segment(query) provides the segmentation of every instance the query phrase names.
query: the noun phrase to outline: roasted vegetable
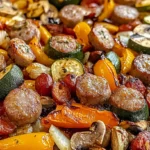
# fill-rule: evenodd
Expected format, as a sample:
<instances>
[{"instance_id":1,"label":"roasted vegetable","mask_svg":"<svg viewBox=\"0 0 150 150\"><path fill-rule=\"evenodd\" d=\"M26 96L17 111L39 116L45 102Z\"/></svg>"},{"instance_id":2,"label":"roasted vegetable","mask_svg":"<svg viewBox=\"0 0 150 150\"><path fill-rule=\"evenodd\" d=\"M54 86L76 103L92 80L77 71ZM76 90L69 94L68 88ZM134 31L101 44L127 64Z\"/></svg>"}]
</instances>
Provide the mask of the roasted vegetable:
<instances>
[{"instance_id":1,"label":"roasted vegetable","mask_svg":"<svg viewBox=\"0 0 150 150\"><path fill-rule=\"evenodd\" d=\"M117 81L117 74L115 68L111 62L106 58L103 59L98 61L97 61L95 65L94 66L94 74L98 76L104 77L109 83L110 87L112 91L116 89L118 85L116 84L118 84Z\"/></svg>"},{"instance_id":2,"label":"roasted vegetable","mask_svg":"<svg viewBox=\"0 0 150 150\"><path fill-rule=\"evenodd\" d=\"M40 132L38 133L33 133L21 135L8 138L0 141L0 149L5 150L25 150L30 149L43 150L41 149L48 150L53 150L53 147L54 143L51 137L48 133Z\"/></svg>"},{"instance_id":3,"label":"roasted vegetable","mask_svg":"<svg viewBox=\"0 0 150 150\"><path fill-rule=\"evenodd\" d=\"M107 126L111 128L116 125L118 124L118 120L114 115L114 114L108 111L99 111L95 109L86 107L79 104L74 104L74 105L69 107L67 106L57 106L56 110L51 113L46 117L42 119L42 123L45 128L49 128L51 124L52 124L59 127L68 128L86 128L90 127L93 122L99 120L103 121L105 124ZM109 121L108 119L109 117Z\"/></svg>"}]
</instances>

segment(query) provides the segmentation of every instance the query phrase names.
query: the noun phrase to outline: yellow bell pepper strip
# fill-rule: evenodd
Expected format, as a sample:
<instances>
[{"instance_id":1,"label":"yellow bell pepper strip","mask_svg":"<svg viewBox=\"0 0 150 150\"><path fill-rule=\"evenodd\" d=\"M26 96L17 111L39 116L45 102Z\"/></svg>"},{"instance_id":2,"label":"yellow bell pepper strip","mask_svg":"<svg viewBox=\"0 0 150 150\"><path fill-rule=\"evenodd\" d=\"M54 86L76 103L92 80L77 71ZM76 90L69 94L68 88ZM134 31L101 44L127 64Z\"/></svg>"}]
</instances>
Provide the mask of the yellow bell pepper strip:
<instances>
[{"instance_id":1,"label":"yellow bell pepper strip","mask_svg":"<svg viewBox=\"0 0 150 150\"><path fill-rule=\"evenodd\" d=\"M31 89L35 91L36 91L35 88L35 80L24 80L24 82L21 86L21 88L26 88Z\"/></svg>"},{"instance_id":2,"label":"yellow bell pepper strip","mask_svg":"<svg viewBox=\"0 0 150 150\"><path fill-rule=\"evenodd\" d=\"M94 74L98 76L104 77L108 82L111 90L114 91L117 87L119 82L118 81L117 74L115 68L111 62L106 58L100 60L98 60L94 66L93 71L94 69Z\"/></svg>"},{"instance_id":3,"label":"yellow bell pepper strip","mask_svg":"<svg viewBox=\"0 0 150 150\"><path fill-rule=\"evenodd\" d=\"M106 126L107 126L111 128L114 126L118 125L119 121L118 119L112 112L108 111L100 111L96 109L87 107L79 104L71 106L57 106L56 110L48 114L49 115L45 117L41 120L42 124L45 128L49 128L52 124L58 127L69 128L89 128L94 121L100 120L104 122Z\"/></svg>"},{"instance_id":4,"label":"yellow bell pepper strip","mask_svg":"<svg viewBox=\"0 0 150 150\"><path fill-rule=\"evenodd\" d=\"M85 46L89 46L90 44L89 43L88 34L90 33L91 29L89 25L85 22L81 22L77 24L73 29L74 33L75 32L77 39L79 43Z\"/></svg>"},{"instance_id":5,"label":"yellow bell pepper strip","mask_svg":"<svg viewBox=\"0 0 150 150\"><path fill-rule=\"evenodd\" d=\"M107 28L109 32L113 34L119 31L119 27L112 24L107 23L103 22L100 22L100 24L106 28L106 30Z\"/></svg>"},{"instance_id":6,"label":"yellow bell pepper strip","mask_svg":"<svg viewBox=\"0 0 150 150\"><path fill-rule=\"evenodd\" d=\"M133 61L135 57L134 54L130 51L131 50L126 48L123 53L123 57L120 58L121 62L121 73L125 74L126 73L130 71L132 66Z\"/></svg>"},{"instance_id":7,"label":"yellow bell pepper strip","mask_svg":"<svg viewBox=\"0 0 150 150\"><path fill-rule=\"evenodd\" d=\"M37 133L24 134L22 135L16 136L4 139L5 140L0 140L0 150L53 150L54 143L50 135L50 134L43 132L39 132Z\"/></svg>"},{"instance_id":8,"label":"yellow bell pepper strip","mask_svg":"<svg viewBox=\"0 0 150 150\"><path fill-rule=\"evenodd\" d=\"M105 19L110 17L114 9L115 5L114 0L105 0L104 5L104 9L102 13L102 15L101 13L99 17L98 18L99 23L100 22L104 20Z\"/></svg>"},{"instance_id":9,"label":"yellow bell pepper strip","mask_svg":"<svg viewBox=\"0 0 150 150\"><path fill-rule=\"evenodd\" d=\"M54 62L54 60L48 57L41 48L40 48L38 39L35 37L29 42L29 45L31 49L36 57L36 61L44 65L49 66Z\"/></svg>"},{"instance_id":10,"label":"yellow bell pepper strip","mask_svg":"<svg viewBox=\"0 0 150 150\"><path fill-rule=\"evenodd\" d=\"M11 18L0 16L0 22L6 24L9 20L10 22Z\"/></svg>"},{"instance_id":11,"label":"yellow bell pepper strip","mask_svg":"<svg viewBox=\"0 0 150 150\"><path fill-rule=\"evenodd\" d=\"M41 26L39 27L41 38L41 40L45 45L47 42L51 37L52 36L45 27Z\"/></svg>"},{"instance_id":12,"label":"yellow bell pepper strip","mask_svg":"<svg viewBox=\"0 0 150 150\"><path fill-rule=\"evenodd\" d=\"M2 49L0 49L0 54L4 56L6 61L9 59L8 52Z\"/></svg>"},{"instance_id":13,"label":"yellow bell pepper strip","mask_svg":"<svg viewBox=\"0 0 150 150\"><path fill-rule=\"evenodd\" d=\"M136 55L137 57L137 53L132 51L133 50L131 50L127 48L122 47L121 45L116 42L115 43L115 44L113 48L113 51L117 53L120 57L121 63L121 73L125 74L129 72L131 69L133 61L135 57Z\"/></svg>"}]
</instances>

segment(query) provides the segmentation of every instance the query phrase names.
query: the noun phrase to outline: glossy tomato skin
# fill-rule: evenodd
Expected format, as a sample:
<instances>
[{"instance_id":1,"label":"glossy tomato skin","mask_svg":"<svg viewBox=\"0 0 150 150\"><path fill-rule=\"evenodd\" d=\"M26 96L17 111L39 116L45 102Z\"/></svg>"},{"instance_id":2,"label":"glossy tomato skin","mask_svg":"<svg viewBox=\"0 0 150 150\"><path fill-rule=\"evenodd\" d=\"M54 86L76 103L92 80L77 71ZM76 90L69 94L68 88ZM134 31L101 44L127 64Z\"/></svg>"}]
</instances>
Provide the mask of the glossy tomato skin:
<instances>
[{"instance_id":1,"label":"glossy tomato skin","mask_svg":"<svg viewBox=\"0 0 150 150\"><path fill-rule=\"evenodd\" d=\"M14 129L15 131L16 126L8 120L6 119L0 118L0 136L7 135L13 133Z\"/></svg>"},{"instance_id":2,"label":"glossy tomato skin","mask_svg":"<svg viewBox=\"0 0 150 150\"><path fill-rule=\"evenodd\" d=\"M142 132L140 132L136 138L131 142L130 150L149 150L150 144L150 132L146 131Z\"/></svg>"},{"instance_id":3,"label":"glossy tomato skin","mask_svg":"<svg viewBox=\"0 0 150 150\"><path fill-rule=\"evenodd\" d=\"M129 78L129 79L125 84L126 87L135 89L142 93L144 95L145 95L146 89L146 88L142 82L142 81L137 78L131 77L133 78Z\"/></svg>"},{"instance_id":4,"label":"glossy tomato skin","mask_svg":"<svg viewBox=\"0 0 150 150\"><path fill-rule=\"evenodd\" d=\"M71 94L68 86L62 81L57 81L59 82L55 82L53 85L52 90L52 97L54 101L58 104L64 104L70 101L71 99Z\"/></svg>"},{"instance_id":5,"label":"glossy tomato skin","mask_svg":"<svg viewBox=\"0 0 150 150\"><path fill-rule=\"evenodd\" d=\"M53 83L52 77L48 74L42 73L41 75L36 78L35 83L35 88L38 93L43 96L47 96L51 95L51 91Z\"/></svg>"}]
</instances>

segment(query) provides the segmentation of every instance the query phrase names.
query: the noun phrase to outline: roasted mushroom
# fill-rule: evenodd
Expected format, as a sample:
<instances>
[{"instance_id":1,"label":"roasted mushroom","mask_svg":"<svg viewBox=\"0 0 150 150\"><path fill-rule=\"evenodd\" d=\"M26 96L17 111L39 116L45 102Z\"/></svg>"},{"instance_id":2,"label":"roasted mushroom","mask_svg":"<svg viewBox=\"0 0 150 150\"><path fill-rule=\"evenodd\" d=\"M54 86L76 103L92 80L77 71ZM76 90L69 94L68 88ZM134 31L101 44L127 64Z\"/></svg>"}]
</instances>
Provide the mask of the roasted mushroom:
<instances>
[{"instance_id":1,"label":"roasted mushroom","mask_svg":"<svg viewBox=\"0 0 150 150\"><path fill-rule=\"evenodd\" d=\"M49 3L48 2L48 1L41 0L43 1L33 2L35 3L30 3L27 10L28 12L27 13L27 17L30 18L41 17L39 16L43 13L47 13L49 11L50 7Z\"/></svg>"},{"instance_id":2,"label":"roasted mushroom","mask_svg":"<svg viewBox=\"0 0 150 150\"><path fill-rule=\"evenodd\" d=\"M7 2L6 4L6 2L2 2L2 5L0 7L0 16L10 17L14 17L13 16L17 15L18 11L14 9L13 9L12 5Z\"/></svg>"},{"instance_id":3,"label":"roasted mushroom","mask_svg":"<svg viewBox=\"0 0 150 150\"><path fill-rule=\"evenodd\" d=\"M60 21L60 19L58 17L58 11L56 7L54 5L50 4L49 5L49 10L41 15L40 19L44 25L45 24L51 23L50 22L51 19L56 19Z\"/></svg>"},{"instance_id":4,"label":"roasted mushroom","mask_svg":"<svg viewBox=\"0 0 150 150\"><path fill-rule=\"evenodd\" d=\"M104 123L101 121L97 121L93 123L90 128L89 131L82 132L78 132L74 134L73 135L71 138L71 146L72 150L82 149L86 149L94 146L101 146L101 145L103 142L104 137L106 132L106 128Z\"/></svg>"},{"instance_id":5,"label":"roasted mushroom","mask_svg":"<svg viewBox=\"0 0 150 150\"><path fill-rule=\"evenodd\" d=\"M118 126L116 126L112 129L111 140L111 144L112 150L126 150L128 146L129 142L128 134L126 130Z\"/></svg>"}]
</instances>

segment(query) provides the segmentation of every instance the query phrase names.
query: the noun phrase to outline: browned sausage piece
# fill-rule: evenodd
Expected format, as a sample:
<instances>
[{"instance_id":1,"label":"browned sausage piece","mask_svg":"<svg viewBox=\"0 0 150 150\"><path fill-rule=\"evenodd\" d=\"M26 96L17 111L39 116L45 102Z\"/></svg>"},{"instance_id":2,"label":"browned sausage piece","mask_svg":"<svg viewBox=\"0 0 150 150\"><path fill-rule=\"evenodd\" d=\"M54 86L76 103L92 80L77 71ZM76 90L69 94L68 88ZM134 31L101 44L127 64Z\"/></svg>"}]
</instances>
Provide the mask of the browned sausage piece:
<instances>
[{"instance_id":1,"label":"browned sausage piece","mask_svg":"<svg viewBox=\"0 0 150 150\"><path fill-rule=\"evenodd\" d=\"M131 88L130 88L123 87L119 88L111 95L110 100L110 104L118 108L133 112L136 111L137 111L142 108L143 108L145 104L145 100L142 94L138 91Z\"/></svg>"},{"instance_id":2,"label":"browned sausage piece","mask_svg":"<svg viewBox=\"0 0 150 150\"><path fill-rule=\"evenodd\" d=\"M0 54L0 71L1 71L6 67L6 63L5 58L4 56Z\"/></svg>"},{"instance_id":3,"label":"browned sausage piece","mask_svg":"<svg viewBox=\"0 0 150 150\"><path fill-rule=\"evenodd\" d=\"M116 5L113 12L112 16L112 20L115 22L113 23L124 24L128 23L138 18L139 14L136 8L130 7L131 6L121 5Z\"/></svg>"},{"instance_id":4,"label":"browned sausage piece","mask_svg":"<svg viewBox=\"0 0 150 150\"><path fill-rule=\"evenodd\" d=\"M111 96L111 91L109 86L107 80L101 77L93 75L94 74L87 73L83 75L78 77L76 83L76 92L77 96L82 104L86 105L90 105L103 104L108 98L109 100L110 94Z\"/></svg>"},{"instance_id":5,"label":"browned sausage piece","mask_svg":"<svg viewBox=\"0 0 150 150\"><path fill-rule=\"evenodd\" d=\"M17 88L13 90L6 96L6 97L4 101L4 107L7 114L10 120L14 122L15 124L19 126L24 125L30 123L32 123L36 121L40 115L42 110L42 106L40 100L40 96L34 91L30 89L24 88Z\"/></svg>"},{"instance_id":6,"label":"browned sausage piece","mask_svg":"<svg viewBox=\"0 0 150 150\"><path fill-rule=\"evenodd\" d=\"M115 0L116 3L126 5L131 5L131 6L135 5L135 4L137 0Z\"/></svg>"},{"instance_id":7,"label":"browned sausage piece","mask_svg":"<svg viewBox=\"0 0 150 150\"><path fill-rule=\"evenodd\" d=\"M114 40L112 36L109 32L108 30L98 23L96 23L92 29L89 35L89 38L90 42L95 49L96 50L104 50L106 51L112 49L114 45Z\"/></svg>"},{"instance_id":8,"label":"browned sausage piece","mask_svg":"<svg viewBox=\"0 0 150 150\"><path fill-rule=\"evenodd\" d=\"M60 14L60 18L63 23L68 27L73 27L78 23L82 21L83 21L84 17L85 13L86 15L86 10L82 7L78 5L67 5L61 9Z\"/></svg>"},{"instance_id":9,"label":"browned sausage piece","mask_svg":"<svg viewBox=\"0 0 150 150\"><path fill-rule=\"evenodd\" d=\"M8 50L8 52L10 56L15 62L17 64L23 67L25 67L32 63L34 61L35 57L35 56L28 45L22 40L17 38L15 38L10 41L10 46Z\"/></svg>"},{"instance_id":10,"label":"browned sausage piece","mask_svg":"<svg viewBox=\"0 0 150 150\"><path fill-rule=\"evenodd\" d=\"M16 23L13 28L9 33L9 36L12 38L19 38L25 41L25 42L29 42L35 35L39 40L40 38L40 32L38 28L37 29L36 25L35 25L29 20L24 21L26 22L16 22Z\"/></svg>"},{"instance_id":11,"label":"browned sausage piece","mask_svg":"<svg viewBox=\"0 0 150 150\"><path fill-rule=\"evenodd\" d=\"M145 83L146 85L150 85L150 55L146 54L142 54L138 56L137 56L134 61L133 64L133 68L131 72L132 75L142 80L144 84Z\"/></svg>"}]
</instances>

